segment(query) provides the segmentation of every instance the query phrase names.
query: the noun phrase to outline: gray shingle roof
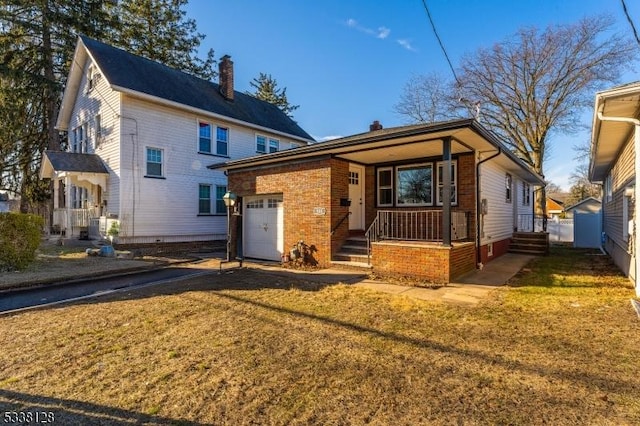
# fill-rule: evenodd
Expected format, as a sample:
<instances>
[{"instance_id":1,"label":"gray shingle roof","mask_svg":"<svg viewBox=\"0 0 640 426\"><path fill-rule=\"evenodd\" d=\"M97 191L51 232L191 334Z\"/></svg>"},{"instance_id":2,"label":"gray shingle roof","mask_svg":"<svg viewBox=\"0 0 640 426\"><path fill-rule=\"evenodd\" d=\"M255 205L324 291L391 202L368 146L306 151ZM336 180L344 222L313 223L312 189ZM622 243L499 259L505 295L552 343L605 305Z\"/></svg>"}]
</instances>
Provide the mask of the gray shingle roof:
<instances>
[{"instance_id":1,"label":"gray shingle roof","mask_svg":"<svg viewBox=\"0 0 640 426\"><path fill-rule=\"evenodd\" d=\"M314 139L294 121L274 105L238 91L234 91L234 101L228 101L220 94L219 85L122 50L81 35L82 41L110 84L160 98L253 124L312 141Z\"/></svg>"},{"instance_id":2,"label":"gray shingle roof","mask_svg":"<svg viewBox=\"0 0 640 426\"><path fill-rule=\"evenodd\" d=\"M45 151L44 154L50 162L54 170L59 171L94 173L101 173L108 174L108 171L99 156L95 154L77 153L58 151Z\"/></svg>"}]
</instances>

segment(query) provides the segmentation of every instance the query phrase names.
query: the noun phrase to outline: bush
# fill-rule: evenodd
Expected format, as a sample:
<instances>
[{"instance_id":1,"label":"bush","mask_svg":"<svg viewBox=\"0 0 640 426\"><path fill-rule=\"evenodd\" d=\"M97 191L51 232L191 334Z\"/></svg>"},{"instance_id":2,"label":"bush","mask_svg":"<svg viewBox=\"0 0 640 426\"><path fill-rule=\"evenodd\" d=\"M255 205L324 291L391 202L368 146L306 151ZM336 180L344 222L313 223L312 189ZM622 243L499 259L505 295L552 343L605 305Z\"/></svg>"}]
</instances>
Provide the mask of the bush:
<instances>
[{"instance_id":1,"label":"bush","mask_svg":"<svg viewBox=\"0 0 640 426\"><path fill-rule=\"evenodd\" d=\"M4 270L25 269L35 258L35 253L40 243L41 235L41 231L44 225L44 221L42 217L29 214L7 213L0 213L0 270Z\"/></svg>"}]
</instances>

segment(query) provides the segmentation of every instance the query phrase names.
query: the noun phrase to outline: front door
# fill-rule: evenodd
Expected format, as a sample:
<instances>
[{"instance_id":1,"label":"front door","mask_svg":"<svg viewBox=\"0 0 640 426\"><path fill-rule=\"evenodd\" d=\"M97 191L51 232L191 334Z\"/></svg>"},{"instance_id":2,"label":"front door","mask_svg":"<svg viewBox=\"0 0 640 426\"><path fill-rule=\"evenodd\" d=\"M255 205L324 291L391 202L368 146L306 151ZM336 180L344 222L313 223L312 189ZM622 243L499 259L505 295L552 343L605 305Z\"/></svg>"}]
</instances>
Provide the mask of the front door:
<instances>
[{"instance_id":1,"label":"front door","mask_svg":"<svg viewBox=\"0 0 640 426\"><path fill-rule=\"evenodd\" d=\"M349 198L351 202L349 209L350 214L349 219L349 230L364 230L364 167L350 163L349 168Z\"/></svg>"}]
</instances>

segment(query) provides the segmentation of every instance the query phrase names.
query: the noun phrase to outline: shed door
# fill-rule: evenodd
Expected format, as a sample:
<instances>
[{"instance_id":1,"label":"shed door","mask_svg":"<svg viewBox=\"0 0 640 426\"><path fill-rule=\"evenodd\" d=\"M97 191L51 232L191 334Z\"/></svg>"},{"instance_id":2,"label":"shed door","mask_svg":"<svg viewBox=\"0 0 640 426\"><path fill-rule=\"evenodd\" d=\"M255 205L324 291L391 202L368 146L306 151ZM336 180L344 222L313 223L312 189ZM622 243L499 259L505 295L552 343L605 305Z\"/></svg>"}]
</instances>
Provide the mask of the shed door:
<instances>
[{"instance_id":1,"label":"shed door","mask_svg":"<svg viewBox=\"0 0 640 426\"><path fill-rule=\"evenodd\" d=\"M283 210L282 195L270 195L268 196L261 196L245 197L244 202L244 224L243 229L244 241L243 245L244 249L244 256L252 258L280 261L283 250Z\"/></svg>"}]
</instances>

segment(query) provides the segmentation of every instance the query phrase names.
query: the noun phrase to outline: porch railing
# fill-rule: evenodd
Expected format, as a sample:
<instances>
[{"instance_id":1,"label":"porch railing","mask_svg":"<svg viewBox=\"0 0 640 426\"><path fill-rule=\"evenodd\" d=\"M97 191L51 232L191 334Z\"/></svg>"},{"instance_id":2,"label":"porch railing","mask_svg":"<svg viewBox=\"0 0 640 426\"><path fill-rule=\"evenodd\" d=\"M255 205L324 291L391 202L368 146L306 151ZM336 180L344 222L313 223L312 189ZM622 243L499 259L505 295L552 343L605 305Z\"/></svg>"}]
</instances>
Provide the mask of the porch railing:
<instances>
[{"instance_id":1,"label":"porch railing","mask_svg":"<svg viewBox=\"0 0 640 426\"><path fill-rule=\"evenodd\" d=\"M69 214L69 225L72 227L89 227L91 218L97 217L97 213L96 209L54 209L53 216L53 226L57 225L60 229L64 229L67 224L67 214Z\"/></svg>"},{"instance_id":2,"label":"porch railing","mask_svg":"<svg viewBox=\"0 0 640 426\"><path fill-rule=\"evenodd\" d=\"M442 211L435 210L402 211L392 210L379 210L376 217L365 233L365 237L367 241L367 252L371 254L371 242L383 240L398 240L438 242L443 240L442 233L442 226L443 220ZM461 211L452 211L451 216L451 241L460 241L468 238L468 213Z\"/></svg>"},{"instance_id":3,"label":"porch railing","mask_svg":"<svg viewBox=\"0 0 640 426\"><path fill-rule=\"evenodd\" d=\"M516 229L514 230L521 232L542 232L547 230L547 219L543 215L523 214L517 214L517 221L515 225Z\"/></svg>"}]
</instances>

